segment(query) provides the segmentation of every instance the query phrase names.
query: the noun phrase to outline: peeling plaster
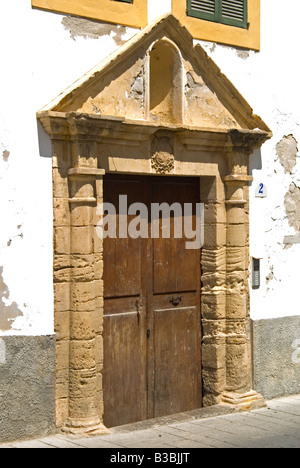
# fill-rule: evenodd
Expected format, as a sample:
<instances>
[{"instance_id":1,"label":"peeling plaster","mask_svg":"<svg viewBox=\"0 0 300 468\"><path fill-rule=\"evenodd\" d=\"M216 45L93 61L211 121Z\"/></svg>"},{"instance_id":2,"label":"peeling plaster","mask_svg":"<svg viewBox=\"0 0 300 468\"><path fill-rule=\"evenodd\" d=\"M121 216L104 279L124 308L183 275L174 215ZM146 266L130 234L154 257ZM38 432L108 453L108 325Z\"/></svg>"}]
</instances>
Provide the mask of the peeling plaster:
<instances>
[{"instance_id":1,"label":"peeling plaster","mask_svg":"<svg viewBox=\"0 0 300 468\"><path fill-rule=\"evenodd\" d=\"M285 197L285 207L289 222L290 226L294 228L300 234L300 188L293 182L290 186L288 191Z\"/></svg>"},{"instance_id":2,"label":"peeling plaster","mask_svg":"<svg viewBox=\"0 0 300 468\"><path fill-rule=\"evenodd\" d=\"M97 39L103 36L107 35L111 36L114 41L118 46L123 44L126 41L121 38L127 32L127 28L124 26L114 25L93 20L83 18L73 17L64 17L62 20L62 24L66 30L70 31L70 36L74 41L76 37L82 37L86 38Z\"/></svg>"},{"instance_id":3,"label":"peeling plaster","mask_svg":"<svg viewBox=\"0 0 300 468\"><path fill-rule=\"evenodd\" d=\"M16 318L23 315L19 309L17 303L13 302L9 305L9 295L10 295L8 287L4 282L2 277L3 271L3 267L0 267L0 329L2 332L7 331L12 329L12 326Z\"/></svg>"},{"instance_id":4,"label":"peeling plaster","mask_svg":"<svg viewBox=\"0 0 300 468\"><path fill-rule=\"evenodd\" d=\"M245 49L237 49L236 52L238 57L244 60L247 60L250 56L250 51Z\"/></svg>"},{"instance_id":5,"label":"peeling plaster","mask_svg":"<svg viewBox=\"0 0 300 468\"><path fill-rule=\"evenodd\" d=\"M10 152L6 150L4 150L2 154L3 159L6 163L8 161L10 154Z\"/></svg>"},{"instance_id":6,"label":"peeling plaster","mask_svg":"<svg viewBox=\"0 0 300 468\"><path fill-rule=\"evenodd\" d=\"M143 108L144 106L144 93L145 89L144 82L144 69L142 69L139 74L135 77L134 81L131 87L131 90L130 97L138 101Z\"/></svg>"},{"instance_id":7,"label":"peeling plaster","mask_svg":"<svg viewBox=\"0 0 300 468\"><path fill-rule=\"evenodd\" d=\"M276 145L276 152L285 171L287 173L291 174L296 165L296 160L298 151L297 142L293 135L287 135L289 136L284 136L282 140Z\"/></svg>"}]
</instances>

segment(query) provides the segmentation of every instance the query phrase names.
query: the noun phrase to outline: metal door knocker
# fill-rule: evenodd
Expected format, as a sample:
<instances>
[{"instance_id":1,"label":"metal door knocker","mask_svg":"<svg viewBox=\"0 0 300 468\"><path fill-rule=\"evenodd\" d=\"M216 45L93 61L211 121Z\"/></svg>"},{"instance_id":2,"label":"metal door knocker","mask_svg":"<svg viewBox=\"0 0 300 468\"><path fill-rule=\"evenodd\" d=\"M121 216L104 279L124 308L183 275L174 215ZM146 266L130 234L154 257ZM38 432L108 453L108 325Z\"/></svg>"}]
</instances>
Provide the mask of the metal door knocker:
<instances>
[{"instance_id":1,"label":"metal door knocker","mask_svg":"<svg viewBox=\"0 0 300 468\"><path fill-rule=\"evenodd\" d=\"M180 296L176 296L178 297L171 296L173 297L169 297L170 302L175 306L178 306L182 299L182 297Z\"/></svg>"}]
</instances>

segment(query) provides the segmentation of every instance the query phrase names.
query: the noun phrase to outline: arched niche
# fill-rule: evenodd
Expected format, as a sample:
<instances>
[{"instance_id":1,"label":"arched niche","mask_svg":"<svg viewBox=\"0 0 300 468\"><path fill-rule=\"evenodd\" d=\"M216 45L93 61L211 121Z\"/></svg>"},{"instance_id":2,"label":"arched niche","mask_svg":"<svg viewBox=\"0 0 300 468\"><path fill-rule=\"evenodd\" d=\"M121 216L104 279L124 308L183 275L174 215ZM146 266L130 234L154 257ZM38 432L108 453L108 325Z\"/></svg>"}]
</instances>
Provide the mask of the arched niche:
<instances>
[{"instance_id":1,"label":"arched niche","mask_svg":"<svg viewBox=\"0 0 300 468\"><path fill-rule=\"evenodd\" d=\"M165 38L155 42L149 53L149 119L160 123L167 122L182 123L183 119L183 68L181 55L179 50L173 42Z\"/></svg>"}]
</instances>

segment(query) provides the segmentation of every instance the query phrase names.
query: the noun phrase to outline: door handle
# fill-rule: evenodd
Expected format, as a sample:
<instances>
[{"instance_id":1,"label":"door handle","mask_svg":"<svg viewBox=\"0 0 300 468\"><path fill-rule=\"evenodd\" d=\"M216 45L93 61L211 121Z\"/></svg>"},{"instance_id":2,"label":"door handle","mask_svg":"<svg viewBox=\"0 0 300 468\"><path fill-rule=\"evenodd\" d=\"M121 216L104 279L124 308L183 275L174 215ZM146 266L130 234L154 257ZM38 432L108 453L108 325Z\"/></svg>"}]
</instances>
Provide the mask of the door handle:
<instances>
[{"instance_id":1,"label":"door handle","mask_svg":"<svg viewBox=\"0 0 300 468\"><path fill-rule=\"evenodd\" d=\"M170 302L175 306L178 306L182 299L182 297L180 296L175 296L177 297L171 296L173 297L169 297Z\"/></svg>"}]
</instances>

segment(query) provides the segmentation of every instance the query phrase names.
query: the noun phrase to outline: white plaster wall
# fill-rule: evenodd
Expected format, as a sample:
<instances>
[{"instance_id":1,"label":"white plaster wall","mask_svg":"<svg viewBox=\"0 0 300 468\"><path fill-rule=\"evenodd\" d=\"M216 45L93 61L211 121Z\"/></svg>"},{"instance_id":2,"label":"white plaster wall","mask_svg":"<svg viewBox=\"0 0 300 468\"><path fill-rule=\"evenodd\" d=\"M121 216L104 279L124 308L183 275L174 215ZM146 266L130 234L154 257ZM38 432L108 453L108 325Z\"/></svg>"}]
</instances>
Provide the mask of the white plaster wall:
<instances>
[{"instance_id":1,"label":"white plaster wall","mask_svg":"<svg viewBox=\"0 0 300 468\"><path fill-rule=\"evenodd\" d=\"M14 304L21 314L11 321L10 329L0 334L40 335L53 333L52 253L52 197L50 145L49 138L41 130L39 147L36 112L118 46L114 32L104 35L72 34L61 24L65 16L31 9L30 0L15 0L11 2L2 2L0 20L1 74L0 85L0 206L1 218L0 241L0 270L7 289L0 299L8 307ZM300 243L286 249L282 238L296 233L289 225L284 205L284 198L292 180L300 186L300 157L292 174L286 174L276 154L276 144L286 135L293 134L300 145L300 128L298 80L297 19L300 13L299 0L289 0L289 11L295 12L286 19L281 0L262 0L262 45L260 53L243 51L210 43L203 43L205 49L273 131L275 137L251 157L254 180L250 193L251 203L251 256L262 256L261 289L251 292L251 315L253 319L276 317L287 315L300 315L299 278ZM149 19L171 10L171 0L149 0ZM268 187L267 199L255 199L255 188L261 180ZM124 41L136 32L124 27L120 33Z\"/></svg>"},{"instance_id":2,"label":"white plaster wall","mask_svg":"<svg viewBox=\"0 0 300 468\"><path fill-rule=\"evenodd\" d=\"M294 236L297 232L289 224L284 202L284 198L292 181L300 188L300 111L298 33L298 20L300 13L300 4L298 0L289 0L289 9L283 10L281 0L261 0L261 52L246 52L223 46L204 43L205 49L248 101L256 114L260 116L272 130L274 137L262 146L261 152L257 151L251 157L250 163L254 180L250 190L250 252L252 256L261 258L261 289L251 291L251 316L254 320L294 315L300 315L300 298L299 277L300 243L287 247L284 243L284 236ZM299 144L296 165L291 174L286 173L276 153L276 146L284 136L293 135ZM260 182L265 184L268 194L267 198L255 198L255 191Z\"/></svg>"},{"instance_id":3,"label":"white plaster wall","mask_svg":"<svg viewBox=\"0 0 300 468\"><path fill-rule=\"evenodd\" d=\"M41 147L39 147L36 112L45 105L117 47L112 34L92 39L86 36L71 37L70 31L66 30L62 24L64 16L32 9L30 0L16 0L8 2L2 2L0 8L0 46L1 50L0 101L0 208L1 218L0 241L0 269L4 286L0 292L1 313L12 308L18 311L18 316L9 320L9 330L0 331L0 335L44 335L53 333L53 308L52 191L51 144L47 135L41 130ZM136 31L124 28L122 39L126 39L133 35Z\"/></svg>"},{"instance_id":4,"label":"white plaster wall","mask_svg":"<svg viewBox=\"0 0 300 468\"><path fill-rule=\"evenodd\" d=\"M154 21L157 17L166 13L171 12L171 6L172 0L148 0L148 22Z\"/></svg>"}]
</instances>

